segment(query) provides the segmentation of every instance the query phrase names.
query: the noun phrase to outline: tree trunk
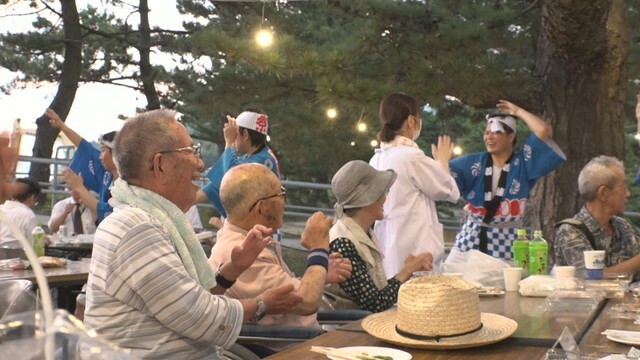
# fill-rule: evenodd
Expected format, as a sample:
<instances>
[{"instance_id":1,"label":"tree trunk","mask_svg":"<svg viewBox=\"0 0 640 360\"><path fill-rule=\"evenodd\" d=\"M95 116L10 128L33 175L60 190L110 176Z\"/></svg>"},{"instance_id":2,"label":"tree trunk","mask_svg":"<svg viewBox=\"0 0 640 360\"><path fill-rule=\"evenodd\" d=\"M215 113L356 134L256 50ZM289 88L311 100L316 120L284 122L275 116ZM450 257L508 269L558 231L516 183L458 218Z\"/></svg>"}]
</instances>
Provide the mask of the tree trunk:
<instances>
[{"instance_id":1,"label":"tree trunk","mask_svg":"<svg viewBox=\"0 0 640 360\"><path fill-rule=\"evenodd\" d=\"M82 39L79 18L75 0L60 0L63 20L65 51L58 89L56 94L49 107L53 109L60 115L61 119L66 119L75 97L81 72L82 56ZM47 116L43 115L36 120L37 127L33 151L33 156L39 158L51 158L54 143L59 131L51 127ZM50 165L32 163L30 169L29 176L41 182L49 182Z\"/></svg>"},{"instance_id":2,"label":"tree trunk","mask_svg":"<svg viewBox=\"0 0 640 360\"><path fill-rule=\"evenodd\" d=\"M553 138L568 157L566 163L549 175L539 181L532 195L531 223L535 229L542 229L548 241L553 239L555 222L574 215L581 207L577 185L577 177L582 167L593 157L604 154L624 159L623 110L626 90L629 43L628 25L622 0L548 0L543 3L541 32L538 43L534 70L535 92L536 102L541 106L540 115L553 126Z\"/></svg>"},{"instance_id":3,"label":"tree trunk","mask_svg":"<svg viewBox=\"0 0 640 360\"><path fill-rule=\"evenodd\" d=\"M147 110L159 109L160 107L159 98L155 86L155 74L152 66L150 62L150 40L149 11L147 0L140 0L139 4L140 20L140 43L138 47L138 50L140 54L140 68L143 90L144 93L147 100Z\"/></svg>"}]
</instances>

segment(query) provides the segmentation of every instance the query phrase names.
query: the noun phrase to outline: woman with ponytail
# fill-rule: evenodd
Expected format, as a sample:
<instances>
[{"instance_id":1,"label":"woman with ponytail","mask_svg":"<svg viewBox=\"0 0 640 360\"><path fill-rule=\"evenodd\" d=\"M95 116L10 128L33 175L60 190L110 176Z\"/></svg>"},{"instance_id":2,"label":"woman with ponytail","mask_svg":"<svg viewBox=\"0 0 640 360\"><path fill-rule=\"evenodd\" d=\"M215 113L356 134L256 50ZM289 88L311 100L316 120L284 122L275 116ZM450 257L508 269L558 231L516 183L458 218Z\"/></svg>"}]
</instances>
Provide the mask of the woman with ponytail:
<instances>
[{"instance_id":1,"label":"woman with ponytail","mask_svg":"<svg viewBox=\"0 0 640 360\"><path fill-rule=\"evenodd\" d=\"M385 96L380 105L379 115L382 128L378 134L381 144L370 161L370 165L379 170L393 169L397 175L397 179L390 189L384 207L384 218L376 222L374 230L379 240L380 249L384 255L383 266L386 274L396 274L403 268L405 259L411 254L415 255L427 252L431 253L433 260L433 266L436 270L444 258L443 226L439 223L434 201L443 201L456 202L460 195L456 182L449 173L449 161L452 155L453 145L449 137L445 135L438 136L438 145L432 145L432 158L426 155L414 141L420 136L422 125L420 106L416 99L404 93L392 93Z\"/></svg>"}]
</instances>

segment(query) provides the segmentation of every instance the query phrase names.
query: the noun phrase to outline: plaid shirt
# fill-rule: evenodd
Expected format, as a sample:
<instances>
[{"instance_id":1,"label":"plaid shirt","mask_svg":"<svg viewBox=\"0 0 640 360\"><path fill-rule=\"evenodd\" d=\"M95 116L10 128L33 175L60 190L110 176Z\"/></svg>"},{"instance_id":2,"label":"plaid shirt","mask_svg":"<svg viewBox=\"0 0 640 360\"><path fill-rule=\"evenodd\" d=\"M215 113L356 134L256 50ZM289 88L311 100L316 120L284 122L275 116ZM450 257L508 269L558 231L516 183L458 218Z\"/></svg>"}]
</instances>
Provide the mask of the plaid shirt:
<instances>
[{"instance_id":1,"label":"plaid shirt","mask_svg":"<svg viewBox=\"0 0 640 360\"><path fill-rule=\"evenodd\" d=\"M557 228L553 247L555 260L555 264L559 266L573 265L580 271L584 271L584 264L583 251L588 250L606 250L605 260L606 266L612 266L625 261L640 253L640 239L635 234L629 222L619 216L614 216L611 220L611 225L613 229L613 233L609 247L605 243L606 234L603 228L592 216L584 206L573 218L584 223L592 234L595 241L596 249L593 249L586 235L579 229L572 225L564 224Z\"/></svg>"}]
</instances>

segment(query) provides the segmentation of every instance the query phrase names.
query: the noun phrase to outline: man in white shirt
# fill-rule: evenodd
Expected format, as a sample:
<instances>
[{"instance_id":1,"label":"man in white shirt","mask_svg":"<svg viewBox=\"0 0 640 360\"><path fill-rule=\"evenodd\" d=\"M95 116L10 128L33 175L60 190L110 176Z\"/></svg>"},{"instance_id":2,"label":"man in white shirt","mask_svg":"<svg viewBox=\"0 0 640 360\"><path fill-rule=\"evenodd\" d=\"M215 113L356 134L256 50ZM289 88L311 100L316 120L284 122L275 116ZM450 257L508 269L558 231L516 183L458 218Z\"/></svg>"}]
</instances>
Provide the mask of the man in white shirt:
<instances>
[{"instance_id":1,"label":"man in white shirt","mask_svg":"<svg viewBox=\"0 0 640 360\"><path fill-rule=\"evenodd\" d=\"M244 242L235 248L233 258L215 270L210 267L195 234L184 213L195 203L197 187L193 183L203 165L199 152L199 144L194 144L185 127L175 119L177 113L167 110L153 110L128 119L114 141L114 155L120 177L111 189L114 211L101 222L96 230L86 296L85 325L107 340L131 351L133 356L143 358L182 359L224 359L221 349L231 346L237 339L243 322L267 314L282 313L301 302L303 297L295 293L292 284L269 289L252 298L236 300L222 295L249 266L271 241L272 230L259 225L250 230Z\"/></svg>"},{"instance_id":2,"label":"man in white shirt","mask_svg":"<svg viewBox=\"0 0 640 360\"><path fill-rule=\"evenodd\" d=\"M29 241L33 228L37 225L36 216L32 208L36 205L38 195L42 192L38 182L30 178L20 178L15 180L15 183L24 185L14 192L4 204L0 206L0 211L8 221L14 224ZM0 246L15 248L22 248L22 246L6 224L0 222Z\"/></svg>"},{"instance_id":3,"label":"man in white shirt","mask_svg":"<svg viewBox=\"0 0 640 360\"><path fill-rule=\"evenodd\" d=\"M48 225L49 229L54 233L58 232L61 225L65 225L67 229L68 234L93 234L96 228L95 223L97 219L97 214L84 204L80 195L77 191L68 189L71 196L65 199L59 201L54 205Z\"/></svg>"}]
</instances>

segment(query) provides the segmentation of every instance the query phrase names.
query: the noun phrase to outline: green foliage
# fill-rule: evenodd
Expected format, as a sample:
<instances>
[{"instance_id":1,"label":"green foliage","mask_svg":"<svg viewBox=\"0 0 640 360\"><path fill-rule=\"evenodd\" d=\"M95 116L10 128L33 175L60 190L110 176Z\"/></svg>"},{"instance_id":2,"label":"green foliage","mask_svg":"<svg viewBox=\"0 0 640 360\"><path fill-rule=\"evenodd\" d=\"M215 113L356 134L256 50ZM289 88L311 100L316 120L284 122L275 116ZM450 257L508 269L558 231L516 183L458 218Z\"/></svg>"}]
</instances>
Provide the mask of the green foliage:
<instances>
[{"instance_id":1,"label":"green foliage","mask_svg":"<svg viewBox=\"0 0 640 360\"><path fill-rule=\"evenodd\" d=\"M280 157L283 173L287 178L328 183L333 173L344 163L355 158L368 160L373 152L370 144L378 130L377 109L380 98L392 91L405 91L438 110L433 122L445 122L451 135L475 149L482 136L466 141L465 136L476 129L467 117L475 113L469 106L491 108L505 94L520 94L529 90L529 70L534 54L532 24L537 17L535 11L523 15L519 12L529 3L520 1L500 2L352 0L323 2L291 2L275 8L273 4L214 2L206 26L195 28L191 51L196 56L208 56L213 66L204 72L191 69L180 71L171 95L181 100L180 108L199 137L221 141L220 125L211 119L226 113L237 114L247 107L261 108L270 115L272 144ZM275 43L267 49L257 47L252 36L259 28L273 30ZM442 127L425 124L421 145L430 152L429 144L436 141ZM200 1L180 1L182 8L200 16L206 15ZM451 114L452 105L445 101L444 95L453 95L465 103ZM328 120L324 114L328 107L337 108L338 119ZM365 132L356 131L359 121L368 125ZM520 21L519 32L509 30Z\"/></svg>"}]
</instances>

